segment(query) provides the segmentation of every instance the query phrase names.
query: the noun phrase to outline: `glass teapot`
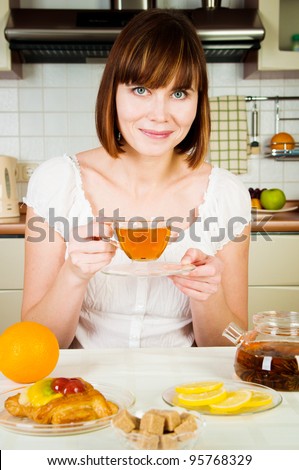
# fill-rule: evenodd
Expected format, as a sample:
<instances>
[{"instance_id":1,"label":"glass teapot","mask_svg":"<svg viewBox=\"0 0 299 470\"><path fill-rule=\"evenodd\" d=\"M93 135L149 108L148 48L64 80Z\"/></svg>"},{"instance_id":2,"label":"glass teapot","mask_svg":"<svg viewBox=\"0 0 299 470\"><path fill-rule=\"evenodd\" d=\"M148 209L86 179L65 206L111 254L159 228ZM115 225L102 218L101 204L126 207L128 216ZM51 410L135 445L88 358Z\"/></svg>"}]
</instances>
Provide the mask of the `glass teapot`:
<instances>
[{"instance_id":1,"label":"glass teapot","mask_svg":"<svg viewBox=\"0 0 299 470\"><path fill-rule=\"evenodd\" d=\"M286 312L266 311L254 315L253 320L254 328L250 331L246 332L234 323L230 323L223 332L224 336L234 343L237 347L234 364L235 372L242 380L264 385L280 391L299 391L299 312Z\"/></svg>"}]
</instances>

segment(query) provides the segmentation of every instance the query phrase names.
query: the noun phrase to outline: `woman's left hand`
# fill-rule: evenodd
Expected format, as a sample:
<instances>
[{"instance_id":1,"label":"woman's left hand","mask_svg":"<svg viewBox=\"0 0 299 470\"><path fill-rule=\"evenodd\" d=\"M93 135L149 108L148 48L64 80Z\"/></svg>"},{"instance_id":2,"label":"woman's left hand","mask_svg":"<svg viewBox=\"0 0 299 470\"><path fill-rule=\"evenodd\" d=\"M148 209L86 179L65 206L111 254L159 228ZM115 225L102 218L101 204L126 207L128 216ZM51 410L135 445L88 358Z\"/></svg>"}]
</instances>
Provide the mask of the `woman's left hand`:
<instances>
[{"instance_id":1,"label":"woman's left hand","mask_svg":"<svg viewBox=\"0 0 299 470\"><path fill-rule=\"evenodd\" d=\"M192 248L187 250L181 261L182 265L191 264L196 265L195 269L186 275L178 276L170 276L174 283L178 288L180 290L189 297L197 301L205 301L213 294L217 292L221 282L221 275L223 268L223 263L218 257L207 255L200 250Z\"/></svg>"}]
</instances>

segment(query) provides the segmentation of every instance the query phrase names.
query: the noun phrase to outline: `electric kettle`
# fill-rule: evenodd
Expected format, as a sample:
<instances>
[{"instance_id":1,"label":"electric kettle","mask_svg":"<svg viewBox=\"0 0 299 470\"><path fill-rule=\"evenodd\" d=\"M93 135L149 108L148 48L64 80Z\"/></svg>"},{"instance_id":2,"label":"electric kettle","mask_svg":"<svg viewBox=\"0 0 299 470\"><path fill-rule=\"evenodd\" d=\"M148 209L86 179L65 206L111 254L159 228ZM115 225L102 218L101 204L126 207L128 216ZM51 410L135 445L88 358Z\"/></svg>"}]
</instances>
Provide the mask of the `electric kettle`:
<instances>
[{"instance_id":1,"label":"electric kettle","mask_svg":"<svg viewBox=\"0 0 299 470\"><path fill-rule=\"evenodd\" d=\"M16 171L17 159L13 157L8 156L0 155L0 223L15 223L19 221L20 215L16 183Z\"/></svg>"}]
</instances>

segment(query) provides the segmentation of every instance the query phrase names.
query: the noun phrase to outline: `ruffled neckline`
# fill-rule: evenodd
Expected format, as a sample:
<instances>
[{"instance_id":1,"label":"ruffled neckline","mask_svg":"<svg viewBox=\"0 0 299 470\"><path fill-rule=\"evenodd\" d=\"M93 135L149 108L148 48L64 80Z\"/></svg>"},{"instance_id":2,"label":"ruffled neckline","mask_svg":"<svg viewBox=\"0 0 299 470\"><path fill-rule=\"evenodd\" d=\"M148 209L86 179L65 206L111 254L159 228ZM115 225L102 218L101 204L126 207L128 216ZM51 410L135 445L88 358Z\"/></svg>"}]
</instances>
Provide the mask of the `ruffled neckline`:
<instances>
[{"instance_id":1,"label":"ruffled neckline","mask_svg":"<svg viewBox=\"0 0 299 470\"><path fill-rule=\"evenodd\" d=\"M80 164L76 155L69 155L65 154L64 156L72 165L75 171L76 185L77 188L83 201L88 208L89 212L89 216L94 217L94 216L91 204L87 197L84 189ZM193 208L196 212L198 217L199 214L208 203L211 194L213 194L213 189L219 168L212 165L212 167L208 177L208 183L201 203ZM189 230L191 226L194 222L183 230Z\"/></svg>"}]
</instances>

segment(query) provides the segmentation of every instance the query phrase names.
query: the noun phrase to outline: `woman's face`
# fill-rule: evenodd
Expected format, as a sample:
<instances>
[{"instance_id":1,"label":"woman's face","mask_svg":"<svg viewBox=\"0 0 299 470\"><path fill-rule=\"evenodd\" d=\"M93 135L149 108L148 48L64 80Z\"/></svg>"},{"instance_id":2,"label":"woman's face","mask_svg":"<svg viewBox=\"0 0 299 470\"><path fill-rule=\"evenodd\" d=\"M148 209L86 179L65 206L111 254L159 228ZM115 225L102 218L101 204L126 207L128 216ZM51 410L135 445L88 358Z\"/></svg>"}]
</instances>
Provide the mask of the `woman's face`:
<instances>
[{"instance_id":1,"label":"woman's face","mask_svg":"<svg viewBox=\"0 0 299 470\"><path fill-rule=\"evenodd\" d=\"M173 82L165 88L152 89L146 88L140 84L119 84L116 95L116 105L119 125L119 129L126 144L140 154L155 156L167 154L173 150L186 136L196 115L198 96L197 90L194 88L186 90L173 88Z\"/></svg>"}]
</instances>

